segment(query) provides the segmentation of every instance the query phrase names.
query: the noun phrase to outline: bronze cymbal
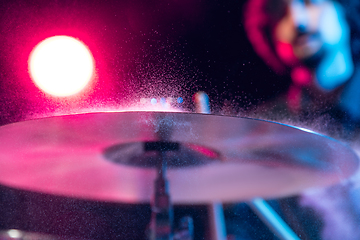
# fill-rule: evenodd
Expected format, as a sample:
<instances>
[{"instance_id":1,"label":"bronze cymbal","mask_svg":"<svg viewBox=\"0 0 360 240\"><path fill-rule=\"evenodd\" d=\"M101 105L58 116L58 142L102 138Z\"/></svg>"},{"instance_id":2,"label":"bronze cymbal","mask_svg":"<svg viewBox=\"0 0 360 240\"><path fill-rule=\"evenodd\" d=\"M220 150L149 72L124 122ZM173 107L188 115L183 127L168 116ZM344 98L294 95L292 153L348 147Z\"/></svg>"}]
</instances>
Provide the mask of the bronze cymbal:
<instances>
[{"instance_id":1,"label":"bronze cymbal","mask_svg":"<svg viewBox=\"0 0 360 240\"><path fill-rule=\"evenodd\" d=\"M334 184L351 176L358 169L358 158L351 148L329 137L285 125L267 121L245 118L198 114L166 112L101 112L45 118L15 123L0 127L0 183L6 185L23 189L79 198L130 203L138 203L149 202L153 193L153 182L155 177L156 153L145 151L143 147L146 143L176 143L179 147L179 151L168 151L168 157L172 162L167 173L170 185L171 198L174 203L205 203L215 201L231 202L248 200L254 197L272 198L292 195L312 187L321 187Z\"/></svg>"}]
</instances>

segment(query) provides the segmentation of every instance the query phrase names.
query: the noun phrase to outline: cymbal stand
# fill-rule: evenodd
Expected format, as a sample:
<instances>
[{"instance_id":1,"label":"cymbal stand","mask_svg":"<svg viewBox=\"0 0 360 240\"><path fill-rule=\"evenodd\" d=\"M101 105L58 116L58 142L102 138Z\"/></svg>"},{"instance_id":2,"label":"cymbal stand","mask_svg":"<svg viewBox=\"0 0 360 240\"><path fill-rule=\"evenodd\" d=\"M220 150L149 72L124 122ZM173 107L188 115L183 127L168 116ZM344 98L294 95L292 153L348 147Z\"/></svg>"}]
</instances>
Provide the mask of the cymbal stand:
<instances>
[{"instance_id":1,"label":"cymbal stand","mask_svg":"<svg viewBox=\"0 0 360 240\"><path fill-rule=\"evenodd\" d=\"M247 203L249 206L257 215L268 228L281 240L300 240L300 239L293 231L281 218L271 207L264 199L260 198L256 198Z\"/></svg>"},{"instance_id":2,"label":"cymbal stand","mask_svg":"<svg viewBox=\"0 0 360 240\"><path fill-rule=\"evenodd\" d=\"M300 240L299 238L285 222L281 218L267 203L264 199L260 198L255 198L247 203L251 209L255 212L262 221L279 239L284 240ZM224 215L221 203L213 203L208 207L211 223L210 235L211 233L212 240L226 240L226 232ZM194 98L195 102L196 112L206 114L211 114L210 107L209 98L207 94L203 92L196 93Z\"/></svg>"},{"instance_id":3,"label":"cymbal stand","mask_svg":"<svg viewBox=\"0 0 360 240\"><path fill-rule=\"evenodd\" d=\"M212 240L226 240L227 236L225 222L223 207L222 203L220 202L212 202L207 206L209 215L209 222L210 228L209 226L210 238ZM206 114L210 114L211 113L210 106L209 97L205 92L199 91L201 92L197 92L194 96L195 110L198 113Z\"/></svg>"},{"instance_id":4,"label":"cymbal stand","mask_svg":"<svg viewBox=\"0 0 360 240\"><path fill-rule=\"evenodd\" d=\"M173 210L170 197L168 181L166 177L167 165L167 159L166 155L167 151L175 151L179 150L179 143L161 141L157 142L145 142L145 151L157 151L159 156L159 160L157 163L157 177L154 182L154 198L152 204L152 210L150 226L150 240L193 240L193 223L191 217L185 217L181 219L180 228L174 235L173 226Z\"/></svg>"},{"instance_id":5,"label":"cymbal stand","mask_svg":"<svg viewBox=\"0 0 360 240\"><path fill-rule=\"evenodd\" d=\"M154 183L154 197L151 208L150 235L150 240L192 240L193 238L194 227L191 217L185 217L180 220L180 229L174 235L173 224L174 214L170 198L169 187L169 183L166 177L167 163L166 153L169 151L179 151L179 143L160 141L158 142L145 142L145 151L157 151L159 155L159 160L156 168L157 176Z\"/></svg>"},{"instance_id":6,"label":"cymbal stand","mask_svg":"<svg viewBox=\"0 0 360 240\"><path fill-rule=\"evenodd\" d=\"M194 230L193 219L189 216L185 216L180 219L180 224L179 228L174 234L174 240L193 240L194 238Z\"/></svg>"},{"instance_id":7,"label":"cymbal stand","mask_svg":"<svg viewBox=\"0 0 360 240\"><path fill-rule=\"evenodd\" d=\"M169 186L168 181L166 177L166 170L167 166L166 157L166 153L167 149L163 148L159 145L160 149L157 149L160 157L157 168L157 178L155 179L154 186L155 190L154 193L154 197L152 205L152 212L150 226L151 231L150 236L150 240L173 240L173 228L172 224L173 220L173 211L172 206L170 201Z\"/></svg>"}]
</instances>

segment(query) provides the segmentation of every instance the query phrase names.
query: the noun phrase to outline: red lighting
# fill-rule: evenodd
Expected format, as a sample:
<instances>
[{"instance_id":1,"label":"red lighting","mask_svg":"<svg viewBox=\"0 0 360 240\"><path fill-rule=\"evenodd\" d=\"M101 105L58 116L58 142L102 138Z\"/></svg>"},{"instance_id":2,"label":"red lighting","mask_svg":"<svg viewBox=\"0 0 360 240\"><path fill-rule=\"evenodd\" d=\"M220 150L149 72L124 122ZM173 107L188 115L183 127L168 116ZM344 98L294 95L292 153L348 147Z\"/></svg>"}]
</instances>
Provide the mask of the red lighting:
<instances>
[{"instance_id":1,"label":"red lighting","mask_svg":"<svg viewBox=\"0 0 360 240\"><path fill-rule=\"evenodd\" d=\"M214 159L219 159L220 157L219 153L211 149L207 148L203 146L192 144L187 144L188 147L193 150L197 152L206 156L207 157Z\"/></svg>"},{"instance_id":2,"label":"red lighting","mask_svg":"<svg viewBox=\"0 0 360 240\"><path fill-rule=\"evenodd\" d=\"M94 63L92 55L87 47L80 41L74 38L66 36L55 36L46 39L38 44L33 50L28 60L30 76L37 86L43 91L49 94L61 97L73 95L81 91L89 82L92 79L94 71Z\"/></svg>"}]
</instances>

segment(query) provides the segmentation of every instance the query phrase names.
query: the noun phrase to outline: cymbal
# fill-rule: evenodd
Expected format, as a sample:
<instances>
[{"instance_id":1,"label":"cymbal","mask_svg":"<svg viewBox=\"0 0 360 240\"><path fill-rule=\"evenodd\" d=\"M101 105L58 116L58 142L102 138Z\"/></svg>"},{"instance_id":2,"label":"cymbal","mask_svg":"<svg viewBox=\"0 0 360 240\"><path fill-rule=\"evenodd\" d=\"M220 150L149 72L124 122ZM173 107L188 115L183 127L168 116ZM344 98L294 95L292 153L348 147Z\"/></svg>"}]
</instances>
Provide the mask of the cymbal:
<instances>
[{"instance_id":1,"label":"cymbal","mask_svg":"<svg viewBox=\"0 0 360 240\"><path fill-rule=\"evenodd\" d=\"M131 203L148 203L153 196L153 184L156 174L154 159L158 155L153 152L147 153L142 146L155 143L178 144L180 150L166 153L173 162L167 172L169 181L171 198L174 203L206 203L215 201L232 202L244 201L255 197L274 198L296 194L308 188L329 186L349 177L358 169L358 158L351 148L331 138L319 134L282 124L255 119L174 112L101 112L60 116L14 123L0 127L0 184L22 189L85 199ZM143 160L136 162L137 157Z\"/></svg>"},{"instance_id":2,"label":"cymbal","mask_svg":"<svg viewBox=\"0 0 360 240\"><path fill-rule=\"evenodd\" d=\"M76 240L74 239L81 240L88 240L86 239L82 239L82 238L66 236L66 237L47 234L34 232L29 232L21 230L15 229L10 229L8 230L4 230L0 231L0 240L66 240Z\"/></svg>"}]
</instances>

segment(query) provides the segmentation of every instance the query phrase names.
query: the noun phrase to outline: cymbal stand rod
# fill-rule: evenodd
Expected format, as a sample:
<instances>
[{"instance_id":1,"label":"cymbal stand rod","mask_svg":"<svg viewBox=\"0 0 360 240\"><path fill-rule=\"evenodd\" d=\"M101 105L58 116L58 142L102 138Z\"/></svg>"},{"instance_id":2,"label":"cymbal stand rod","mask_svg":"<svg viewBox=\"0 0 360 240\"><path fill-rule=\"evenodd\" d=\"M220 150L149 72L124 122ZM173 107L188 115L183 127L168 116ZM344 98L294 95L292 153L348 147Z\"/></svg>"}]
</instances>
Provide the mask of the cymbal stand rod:
<instances>
[{"instance_id":1,"label":"cymbal stand rod","mask_svg":"<svg viewBox=\"0 0 360 240\"><path fill-rule=\"evenodd\" d=\"M264 199L260 198L256 198L249 202L248 203L249 207L254 211L263 222L263 223L269 227L269 228L279 239L284 240L300 240L300 239L293 231L281 218L271 207Z\"/></svg>"},{"instance_id":2,"label":"cymbal stand rod","mask_svg":"<svg viewBox=\"0 0 360 240\"><path fill-rule=\"evenodd\" d=\"M209 204L207 208L208 210L209 230L210 234L210 240L226 240L227 236L226 230L225 219L224 215L223 206L221 202L214 202L210 204Z\"/></svg>"},{"instance_id":3,"label":"cymbal stand rod","mask_svg":"<svg viewBox=\"0 0 360 240\"><path fill-rule=\"evenodd\" d=\"M157 168L157 177L155 180L154 185L155 189L154 198L152 206L151 227L150 240L173 240L173 229L172 225L173 221L173 211L172 206L170 201L169 186L166 176L167 161L166 160L166 151L159 151L160 159Z\"/></svg>"},{"instance_id":4,"label":"cymbal stand rod","mask_svg":"<svg viewBox=\"0 0 360 240\"><path fill-rule=\"evenodd\" d=\"M223 206L221 202L212 202L214 203L210 203L207 207L209 213L209 217L210 227L209 226L210 238L212 240L225 240L227 235L226 230L225 223L225 219L224 215ZM210 107L209 96L204 92L199 92L194 95L194 96L196 112L198 113L209 114L211 113Z\"/></svg>"}]
</instances>

